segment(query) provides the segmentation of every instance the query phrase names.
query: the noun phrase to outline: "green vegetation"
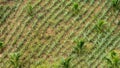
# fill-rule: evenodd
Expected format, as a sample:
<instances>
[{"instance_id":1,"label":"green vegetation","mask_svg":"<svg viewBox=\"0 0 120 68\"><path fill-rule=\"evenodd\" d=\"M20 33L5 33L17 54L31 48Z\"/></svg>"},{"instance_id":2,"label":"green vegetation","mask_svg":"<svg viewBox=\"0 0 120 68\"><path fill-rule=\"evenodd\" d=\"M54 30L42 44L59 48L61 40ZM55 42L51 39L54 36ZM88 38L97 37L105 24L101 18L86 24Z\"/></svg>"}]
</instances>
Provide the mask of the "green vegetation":
<instances>
[{"instance_id":1,"label":"green vegetation","mask_svg":"<svg viewBox=\"0 0 120 68\"><path fill-rule=\"evenodd\" d=\"M120 0L112 0L113 7L114 7L119 10L120 10Z\"/></svg>"},{"instance_id":2,"label":"green vegetation","mask_svg":"<svg viewBox=\"0 0 120 68\"><path fill-rule=\"evenodd\" d=\"M31 4L28 4L27 7L27 12L29 16L30 14L31 18L34 14L33 11L33 8Z\"/></svg>"},{"instance_id":3,"label":"green vegetation","mask_svg":"<svg viewBox=\"0 0 120 68\"><path fill-rule=\"evenodd\" d=\"M10 56L10 60L11 64L15 67L13 68L21 68L20 57L21 56L19 52L15 52L17 53L11 53Z\"/></svg>"},{"instance_id":4,"label":"green vegetation","mask_svg":"<svg viewBox=\"0 0 120 68\"><path fill-rule=\"evenodd\" d=\"M30 67L35 68L60 68L60 62L58 61L53 62L55 63L51 63L46 61L44 62L40 63L42 64L36 65L30 65Z\"/></svg>"},{"instance_id":5,"label":"green vegetation","mask_svg":"<svg viewBox=\"0 0 120 68\"><path fill-rule=\"evenodd\" d=\"M0 42L0 48L4 47L3 46L3 42Z\"/></svg>"},{"instance_id":6,"label":"green vegetation","mask_svg":"<svg viewBox=\"0 0 120 68\"><path fill-rule=\"evenodd\" d=\"M116 24L120 25L120 21Z\"/></svg>"},{"instance_id":7,"label":"green vegetation","mask_svg":"<svg viewBox=\"0 0 120 68\"><path fill-rule=\"evenodd\" d=\"M85 40L83 39L76 39L75 42L76 42L76 46L74 48L72 53L74 53L78 55L85 49L83 48L85 43Z\"/></svg>"},{"instance_id":8,"label":"green vegetation","mask_svg":"<svg viewBox=\"0 0 120 68\"><path fill-rule=\"evenodd\" d=\"M118 54L118 53L115 52L115 51L111 51L113 52L109 52L111 53L106 57L105 58L107 62L108 67L111 68L120 68L120 58Z\"/></svg>"},{"instance_id":9,"label":"green vegetation","mask_svg":"<svg viewBox=\"0 0 120 68\"><path fill-rule=\"evenodd\" d=\"M14 2L24 1L22 0L2 0L0 1L5 2L16 1Z\"/></svg>"},{"instance_id":10,"label":"green vegetation","mask_svg":"<svg viewBox=\"0 0 120 68\"><path fill-rule=\"evenodd\" d=\"M61 67L64 68L70 68L70 62L72 58L65 58L67 59L63 59L61 63Z\"/></svg>"},{"instance_id":11,"label":"green vegetation","mask_svg":"<svg viewBox=\"0 0 120 68\"><path fill-rule=\"evenodd\" d=\"M5 22L9 14L8 12L8 15L3 15L5 14L3 13L9 9L10 10L11 9L10 6L6 5L4 5L6 6L0 5L0 22L3 23Z\"/></svg>"},{"instance_id":12,"label":"green vegetation","mask_svg":"<svg viewBox=\"0 0 120 68\"><path fill-rule=\"evenodd\" d=\"M4 52L3 51L3 42L0 41L0 53Z\"/></svg>"},{"instance_id":13,"label":"green vegetation","mask_svg":"<svg viewBox=\"0 0 120 68\"><path fill-rule=\"evenodd\" d=\"M96 24L94 29L98 32L101 33L101 32L105 32L106 31L106 27L105 26L106 22L103 20L98 20Z\"/></svg>"},{"instance_id":14,"label":"green vegetation","mask_svg":"<svg viewBox=\"0 0 120 68\"><path fill-rule=\"evenodd\" d=\"M78 3L74 3L72 8L74 13L74 14L78 14L79 12L79 7Z\"/></svg>"},{"instance_id":15,"label":"green vegetation","mask_svg":"<svg viewBox=\"0 0 120 68\"><path fill-rule=\"evenodd\" d=\"M0 42L0 68L110 68L105 66L108 64L112 66L110 66L111 68L118 67L119 63L117 59L120 59L117 56L111 53L107 54L114 49L119 50L115 53L120 53L120 20L120 15L119 6L119 0L5 0L2 2L3 0L0 0L0 40L3 42ZM64 58L61 62L57 60L61 60L61 57ZM73 40L74 38L77 38L74 43ZM118 58L116 58L112 56L116 56ZM105 58L106 56L106 60L102 60ZM107 57L110 56L112 57Z\"/></svg>"}]
</instances>

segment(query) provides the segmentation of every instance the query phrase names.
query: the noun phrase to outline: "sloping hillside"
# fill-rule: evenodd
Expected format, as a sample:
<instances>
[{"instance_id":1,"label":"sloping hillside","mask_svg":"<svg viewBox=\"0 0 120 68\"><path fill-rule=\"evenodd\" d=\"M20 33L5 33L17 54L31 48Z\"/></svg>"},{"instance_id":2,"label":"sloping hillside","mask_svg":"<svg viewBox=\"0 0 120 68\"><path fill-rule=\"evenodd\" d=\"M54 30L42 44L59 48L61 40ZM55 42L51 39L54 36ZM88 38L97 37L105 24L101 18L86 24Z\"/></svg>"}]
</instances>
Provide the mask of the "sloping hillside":
<instances>
[{"instance_id":1,"label":"sloping hillside","mask_svg":"<svg viewBox=\"0 0 120 68\"><path fill-rule=\"evenodd\" d=\"M19 0L21 1L15 0L2 1L2 0L0 2L0 41L1 41L3 45L1 45L0 50L0 68L59 68L59 66L62 68L107 68L107 64L109 65L106 60L105 57L107 57L110 53L114 51L116 53L115 54L119 55L120 51L120 11L115 8L110 0ZM69 67L65 67L63 63L67 63L67 59L69 63L65 65L69 65ZM80 45L82 46L80 47L76 47ZM82 41L80 40L83 39Z\"/></svg>"}]
</instances>

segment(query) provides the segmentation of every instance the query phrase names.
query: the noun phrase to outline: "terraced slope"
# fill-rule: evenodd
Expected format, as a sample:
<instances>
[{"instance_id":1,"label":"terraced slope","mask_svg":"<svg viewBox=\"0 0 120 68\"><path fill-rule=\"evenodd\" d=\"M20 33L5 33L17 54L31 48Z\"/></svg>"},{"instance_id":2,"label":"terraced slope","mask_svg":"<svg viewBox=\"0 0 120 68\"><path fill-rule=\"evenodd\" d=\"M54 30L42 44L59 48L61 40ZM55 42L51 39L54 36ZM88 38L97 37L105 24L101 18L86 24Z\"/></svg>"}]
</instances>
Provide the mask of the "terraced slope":
<instances>
[{"instance_id":1,"label":"terraced slope","mask_svg":"<svg viewBox=\"0 0 120 68\"><path fill-rule=\"evenodd\" d=\"M43 63L40 61L46 61L50 63L51 64L61 59L62 58L68 58L71 53L75 44L73 41L76 38L85 38L85 43L87 52L83 54L80 54L80 56L74 56L74 59L70 62L71 66L71 68L101 68L105 67L105 63L104 58L111 50L118 50L119 52L120 42L120 26L117 24L120 19L120 14L119 10L114 10L110 1L108 0L74 0L76 1L70 0L24 0L26 1L21 1L17 2L13 1L10 1L6 3L1 3L0 10L0 40L4 42L4 47L1 52L0 55L0 68L13 68L13 65L10 64L9 58L9 54L12 53L17 52L21 52L22 56L20 57L20 61L21 61L24 68L31 68L34 66L38 66ZM103 20L107 22L108 23L104 25L106 26L104 30L108 29L108 30L104 32L99 32L95 31L96 22L99 20ZM74 14L74 12L72 8L75 2L79 4L79 9L80 9L78 14ZM34 15L32 18L27 12L27 8L28 4L32 5L32 8Z\"/></svg>"}]
</instances>

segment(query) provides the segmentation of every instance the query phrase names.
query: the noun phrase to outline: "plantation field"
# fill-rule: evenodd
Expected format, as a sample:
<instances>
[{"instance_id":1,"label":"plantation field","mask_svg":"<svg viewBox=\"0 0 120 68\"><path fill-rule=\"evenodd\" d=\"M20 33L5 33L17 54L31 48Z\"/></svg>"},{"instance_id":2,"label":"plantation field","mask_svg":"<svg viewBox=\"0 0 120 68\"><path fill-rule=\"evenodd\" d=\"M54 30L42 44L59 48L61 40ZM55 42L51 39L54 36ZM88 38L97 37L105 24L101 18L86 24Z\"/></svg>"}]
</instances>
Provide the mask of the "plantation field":
<instances>
[{"instance_id":1,"label":"plantation field","mask_svg":"<svg viewBox=\"0 0 120 68\"><path fill-rule=\"evenodd\" d=\"M110 68L112 67L108 67L109 63L107 63L107 60L111 60L111 62L116 62L110 64L110 65L114 66L111 68L120 68L120 64L118 62L112 61L114 59L108 59L110 58L105 59L110 53L114 51L118 56L119 57L120 53L120 11L114 7L111 1L109 0L18 0L0 0L0 68ZM77 48L77 45L81 45L82 46ZM120 58L116 59L120 62ZM20 59L15 59L15 58L19 58ZM68 63L67 65L67 61L68 59ZM17 54L19 53L20 55Z\"/></svg>"}]
</instances>

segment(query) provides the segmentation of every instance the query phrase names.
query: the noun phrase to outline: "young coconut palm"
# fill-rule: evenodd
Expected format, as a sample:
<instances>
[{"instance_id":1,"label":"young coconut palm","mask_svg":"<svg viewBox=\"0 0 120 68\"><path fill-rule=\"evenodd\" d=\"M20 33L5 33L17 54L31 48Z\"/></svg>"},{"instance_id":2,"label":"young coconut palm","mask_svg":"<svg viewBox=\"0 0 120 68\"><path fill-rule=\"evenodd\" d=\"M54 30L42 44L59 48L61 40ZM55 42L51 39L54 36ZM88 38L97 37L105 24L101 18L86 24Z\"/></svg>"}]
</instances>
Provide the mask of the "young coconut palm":
<instances>
[{"instance_id":1,"label":"young coconut palm","mask_svg":"<svg viewBox=\"0 0 120 68\"><path fill-rule=\"evenodd\" d=\"M79 10L79 7L78 3L74 3L72 8L74 12L74 14L78 14Z\"/></svg>"},{"instance_id":2,"label":"young coconut palm","mask_svg":"<svg viewBox=\"0 0 120 68\"><path fill-rule=\"evenodd\" d=\"M74 48L73 52L71 53L76 53L78 56L83 50L83 48L85 43L84 39L80 39L80 41L79 39L75 40L76 44L76 46Z\"/></svg>"},{"instance_id":3,"label":"young coconut palm","mask_svg":"<svg viewBox=\"0 0 120 68\"><path fill-rule=\"evenodd\" d=\"M19 52L15 53L11 53L10 56L10 60L11 64L15 67L13 68L20 68L20 60L19 62L20 56L21 56Z\"/></svg>"},{"instance_id":4,"label":"young coconut palm","mask_svg":"<svg viewBox=\"0 0 120 68\"><path fill-rule=\"evenodd\" d=\"M0 42L0 53L2 53L3 49L3 42Z\"/></svg>"},{"instance_id":5,"label":"young coconut palm","mask_svg":"<svg viewBox=\"0 0 120 68\"><path fill-rule=\"evenodd\" d=\"M62 64L61 62L62 68L70 68L70 62L72 58L70 57L71 58L63 59L62 60Z\"/></svg>"},{"instance_id":6,"label":"young coconut palm","mask_svg":"<svg viewBox=\"0 0 120 68\"><path fill-rule=\"evenodd\" d=\"M96 24L94 29L98 32L101 32L99 33L104 32L105 32L105 26L106 22L103 20L98 20Z\"/></svg>"},{"instance_id":7,"label":"young coconut palm","mask_svg":"<svg viewBox=\"0 0 120 68\"><path fill-rule=\"evenodd\" d=\"M112 3L113 7L114 7L119 10L120 10L120 0L112 0Z\"/></svg>"},{"instance_id":8,"label":"young coconut palm","mask_svg":"<svg viewBox=\"0 0 120 68\"><path fill-rule=\"evenodd\" d=\"M28 4L27 7L27 11L28 15L33 16L33 8L31 4Z\"/></svg>"},{"instance_id":9,"label":"young coconut palm","mask_svg":"<svg viewBox=\"0 0 120 68\"><path fill-rule=\"evenodd\" d=\"M0 50L3 46L3 42L0 42Z\"/></svg>"},{"instance_id":10,"label":"young coconut palm","mask_svg":"<svg viewBox=\"0 0 120 68\"><path fill-rule=\"evenodd\" d=\"M120 68L120 59L118 53L117 53L114 51L110 52L110 54L106 57L105 58L107 61L108 67L111 68Z\"/></svg>"}]
</instances>

